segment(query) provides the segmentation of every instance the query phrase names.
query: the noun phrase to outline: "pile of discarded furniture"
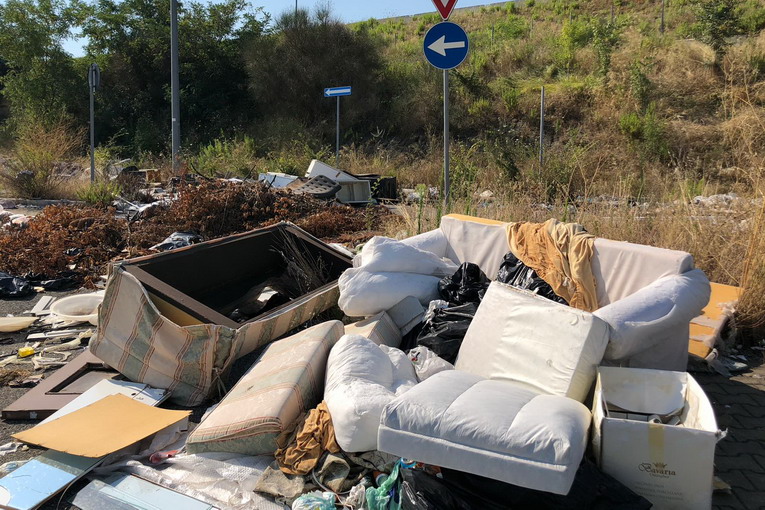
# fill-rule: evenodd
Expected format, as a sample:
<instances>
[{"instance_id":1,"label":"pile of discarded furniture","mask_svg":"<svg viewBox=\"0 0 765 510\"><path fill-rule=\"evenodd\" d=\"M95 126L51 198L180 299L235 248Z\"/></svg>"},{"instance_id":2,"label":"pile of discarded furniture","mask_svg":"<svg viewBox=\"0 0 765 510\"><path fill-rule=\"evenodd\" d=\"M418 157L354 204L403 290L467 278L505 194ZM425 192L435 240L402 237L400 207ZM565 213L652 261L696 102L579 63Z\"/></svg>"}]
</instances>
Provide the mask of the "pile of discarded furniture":
<instances>
[{"instance_id":1,"label":"pile of discarded furniture","mask_svg":"<svg viewBox=\"0 0 765 510\"><path fill-rule=\"evenodd\" d=\"M304 177L276 172L260 173L257 179L274 187L291 189L294 193L306 193L320 199L335 199L341 203L353 205L363 205L378 201L396 201L398 197L397 186L397 181L395 177L372 174L353 174L337 169L317 160L312 160Z\"/></svg>"},{"instance_id":2,"label":"pile of discarded furniture","mask_svg":"<svg viewBox=\"0 0 765 510\"><path fill-rule=\"evenodd\" d=\"M505 223L449 214L437 229L403 240L375 237L352 258L288 223L119 263L112 267L89 350L34 389L51 396L51 407L35 411L45 421L14 437L50 450L0 479L0 505L33 509L83 477L72 503L81 508L187 508L400 509L544 507L569 508L710 508L715 444L721 436L708 398L686 370L691 322L710 301L710 283L687 253L597 238L572 223ZM158 407L169 398L173 410Z\"/></svg>"}]
</instances>

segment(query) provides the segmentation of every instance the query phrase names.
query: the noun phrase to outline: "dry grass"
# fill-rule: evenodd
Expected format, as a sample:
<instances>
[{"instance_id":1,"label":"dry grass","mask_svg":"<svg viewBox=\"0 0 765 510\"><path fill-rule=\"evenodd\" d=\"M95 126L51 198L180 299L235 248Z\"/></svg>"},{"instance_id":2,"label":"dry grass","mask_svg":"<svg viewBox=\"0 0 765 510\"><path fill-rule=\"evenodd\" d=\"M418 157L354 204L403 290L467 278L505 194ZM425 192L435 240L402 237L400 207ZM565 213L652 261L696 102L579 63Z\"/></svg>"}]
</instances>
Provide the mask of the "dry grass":
<instances>
[{"instance_id":1,"label":"dry grass","mask_svg":"<svg viewBox=\"0 0 765 510\"><path fill-rule=\"evenodd\" d=\"M84 129L77 129L62 121L49 127L40 123L32 122L25 123L20 127L7 160L0 164L0 181L7 191L20 198L63 198L71 196L71 186L65 184L66 180L62 173L64 162L70 161L77 155L83 144L84 136Z\"/></svg>"}]
</instances>

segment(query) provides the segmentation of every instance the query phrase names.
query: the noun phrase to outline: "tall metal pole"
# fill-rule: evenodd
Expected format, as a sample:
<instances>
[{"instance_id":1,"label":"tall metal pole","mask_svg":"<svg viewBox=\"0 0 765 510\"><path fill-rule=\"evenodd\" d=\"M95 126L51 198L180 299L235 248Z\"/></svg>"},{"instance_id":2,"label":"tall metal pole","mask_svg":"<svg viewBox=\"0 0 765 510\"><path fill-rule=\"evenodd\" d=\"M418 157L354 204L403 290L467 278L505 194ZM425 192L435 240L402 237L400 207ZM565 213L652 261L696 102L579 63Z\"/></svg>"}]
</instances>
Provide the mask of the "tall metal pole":
<instances>
[{"instance_id":1,"label":"tall metal pole","mask_svg":"<svg viewBox=\"0 0 765 510\"><path fill-rule=\"evenodd\" d=\"M544 128L545 106L545 89L543 85L541 89L540 114L539 143L539 158L540 168L544 163Z\"/></svg>"},{"instance_id":2,"label":"tall metal pole","mask_svg":"<svg viewBox=\"0 0 765 510\"><path fill-rule=\"evenodd\" d=\"M444 210L448 212L450 194L449 151L450 136L449 133L449 77L448 70L443 70L443 87L444 109Z\"/></svg>"},{"instance_id":3,"label":"tall metal pole","mask_svg":"<svg viewBox=\"0 0 765 510\"><path fill-rule=\"evenodd\" d=\"M660 31L663 35L664 34L665 30L665 0L662 0L661 11L661 16Z\"/></svg>"},{"instance_id":4,"label":"tall metal pole","mask_svg":"<svg viewBox=\"0 0 765 510\"><path fill-rule=\"evenodd\" d=\"M171 0L171 10L170 14L171 18L171 89L172 141L172 166L174 174L178 175L180 164L180 108L179 85L179 58L177 0Z\"/></svg>"},{"instance_id":5,"label":"tall metal pole","mask_svg":"<svg viewBox=\"0 0 765 510\"><path fill-rule=\"evenodd\" d=\"M339 168L339 159L340 137L340 96L337 96L337 106L336 111L337 109L336 120L336 168Z\"/></svg>"},{"instance_id":6,"label":"tall metal pole","mask_svg":"<svg viewBox=\"0 0 765 510\"><path fill-rule=\"evenodd\" d=\"M95 180L95 138L94 134L95 130L94 123L94 103L95 85L92 78L89 80L90 98L90 181L92 184ZM90 73L93 74L93 70L91 67Z\"/></svg>"}]
</instances>

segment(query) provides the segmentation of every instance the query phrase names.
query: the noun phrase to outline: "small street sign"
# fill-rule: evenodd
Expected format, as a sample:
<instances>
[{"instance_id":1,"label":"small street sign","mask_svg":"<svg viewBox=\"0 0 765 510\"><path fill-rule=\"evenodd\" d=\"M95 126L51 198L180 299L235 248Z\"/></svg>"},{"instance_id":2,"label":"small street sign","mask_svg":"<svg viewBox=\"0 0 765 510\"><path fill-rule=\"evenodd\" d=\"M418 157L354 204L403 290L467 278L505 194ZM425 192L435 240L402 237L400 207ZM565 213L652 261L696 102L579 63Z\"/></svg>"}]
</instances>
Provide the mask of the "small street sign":
<instances>
[{"instance_id":1,"label":"small street sign","mask_svg":"<svg viewBox=\"0 0 765 510\"><path fill-rule=\"evenodd\" d=\"M463 28L453 22L441 22L432 27L427 33L424 40L424 52L427 59L434 67L444 70L452 69L460 65L465 59L468 53L469 47L468 37ZM437 2L442 0L433 0Z\"/></svg>"},{"instance_id":2,"label":"small street sign","mask_svg":"<svg viewBox=\"0 0 765 510\"><path fill-rule=\"evenodd\" d=\"M456 4L457 0L432 0L434 4L439 12L443 20L448 20Z\"/></svg>"},{"instance_id":3,"label":"small street sign","mask_svg":"<svg viewBox=\"0 0 765 510\"><path fill-rule=\"evenodd\" d=\"M324 97L331 97L350 96L352 88L351 86L342 87L324 88Z\"/></svg>"}]
</instances>

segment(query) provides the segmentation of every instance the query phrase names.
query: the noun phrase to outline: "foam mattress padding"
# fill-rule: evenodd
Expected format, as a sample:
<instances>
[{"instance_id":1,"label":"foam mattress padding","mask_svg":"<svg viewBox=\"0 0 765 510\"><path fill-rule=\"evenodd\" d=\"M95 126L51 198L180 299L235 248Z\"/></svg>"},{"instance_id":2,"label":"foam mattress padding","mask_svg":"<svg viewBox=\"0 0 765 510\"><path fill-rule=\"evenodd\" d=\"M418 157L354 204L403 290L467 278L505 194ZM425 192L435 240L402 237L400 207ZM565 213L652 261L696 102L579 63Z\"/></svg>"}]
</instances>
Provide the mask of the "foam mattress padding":
<instances>
[{"instance_id":1,"label":"foam mattress padding","mask_svg":"<svg viewBox=\"0 0 765 510\"><path fill-rule=\"evenodd\" d=\"M393 399L409 390L417 384L416 374L412 363L402 351L383 345L379 346L368 339L358 335L344 335L333 348L328 358L324 399L331 415L338 445L346 452L363 452L377 449L377 433L383 408Z\"/></svg>"},{"instance_id":2,"label":"foam mattress padding","mask_svg":"<svg viewBox=\"0 0 765 510\"><path fill-rule=\"evenodd\" d=\"M566 397L540 394L532 390L503 381L488 380L476 375L458 371L446 371L434 375L387 405L382 414L378 437L378 449L384 452L431 464L467 472L538 490L564 495L569 491L585 450L591 417L588 409L583 404Z\"/></svg>"},{"instance_id":3,"label":"foam mattress padding","mask_svg":"<svg viewBox=\"0 0 765 510\"><path fill-rule=\"evenodd\" d=\"M609 329L606 323L588 312L572 308L498 282L492 282L483 299L461 345L454 368L490 379L516 383L539 393L569 397L581 402L585 399L594 381L597 367L601 361L608 342Z\"/></svg>"},{"instance_id":4,"label":"foam mattress padding","mask_svg":"<svg viewBox=\"0 0 765 510\"><path fill-rule=\"evenodd\" d=\"M186 447L189 453L214 452L229 452L250 455L271 455L276 449L276 437L302 414L320 403L323 392L325 367L330 350L345 332L341 321L329 321L310 328L290 337L271 343L247 372L216 407L189 436Z\"/></svg>"}]
</instances>

